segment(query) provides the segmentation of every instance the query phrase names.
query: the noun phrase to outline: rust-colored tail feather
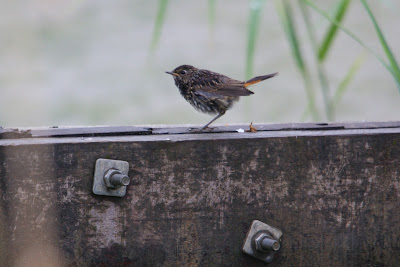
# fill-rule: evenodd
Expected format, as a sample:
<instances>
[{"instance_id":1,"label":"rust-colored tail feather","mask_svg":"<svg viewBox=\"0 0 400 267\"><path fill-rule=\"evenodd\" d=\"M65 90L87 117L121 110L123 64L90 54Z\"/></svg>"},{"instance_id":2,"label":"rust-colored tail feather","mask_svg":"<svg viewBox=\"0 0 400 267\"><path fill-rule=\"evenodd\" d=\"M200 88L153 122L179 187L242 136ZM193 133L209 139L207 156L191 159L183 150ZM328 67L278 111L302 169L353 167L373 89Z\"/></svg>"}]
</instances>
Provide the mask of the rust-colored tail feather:
<instances>
[{"instance_id":1,"label":"rust-colored tail feather","mask_svg":"<svg viewBox=\"0 0 400 267\"><path fill-rule=\"evenodd\" d=\"M248 86L262 81L273 77L277 75L279 73L273 73L271 74L260 76L255 77L245 82L244 86L246 87Z\"/></svg>"}]
</instances>

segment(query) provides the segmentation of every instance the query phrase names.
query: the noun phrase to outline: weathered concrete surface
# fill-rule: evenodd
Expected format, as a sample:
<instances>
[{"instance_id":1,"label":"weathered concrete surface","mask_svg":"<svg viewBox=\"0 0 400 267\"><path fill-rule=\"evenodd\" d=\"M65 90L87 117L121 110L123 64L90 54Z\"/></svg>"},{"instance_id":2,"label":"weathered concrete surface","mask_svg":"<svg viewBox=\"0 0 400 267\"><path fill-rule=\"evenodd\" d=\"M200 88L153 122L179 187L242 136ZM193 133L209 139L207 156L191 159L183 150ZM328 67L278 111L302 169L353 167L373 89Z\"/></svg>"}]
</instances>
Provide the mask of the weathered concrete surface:
<instances>
[{"instance_id":1,"label":"weathered concrete surface","mask_svg":"<svg viewBox=\"0 0 400 267\"><path fill-rule=\"evenodd\" d=\"M4 266L35 261L68 266L254 266L263 264L243 254L241 247L252 220L257 219L283 230L282 249L271 266L396 266L400 261L400 128L378 129L309 131L263 131L255 133L187 134L80 138L39 138L0 140L0 265ZM129 175L136 181L129 186L125 198L114 198L93 195L91 191L95 162L98 157L129 161L130 165Z\"/></svg>"}]
</instances>

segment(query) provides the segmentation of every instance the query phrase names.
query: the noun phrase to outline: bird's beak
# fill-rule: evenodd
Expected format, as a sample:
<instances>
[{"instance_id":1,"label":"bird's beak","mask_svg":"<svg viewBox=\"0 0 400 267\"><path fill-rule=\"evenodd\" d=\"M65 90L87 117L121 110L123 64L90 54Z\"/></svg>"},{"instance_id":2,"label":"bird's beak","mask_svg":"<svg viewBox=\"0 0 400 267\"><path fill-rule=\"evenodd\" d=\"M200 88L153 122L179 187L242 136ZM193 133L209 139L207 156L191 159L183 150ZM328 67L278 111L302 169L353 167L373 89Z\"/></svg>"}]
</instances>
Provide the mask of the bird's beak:
<instances>
[{"instance_id":1,"label":"bird's beak","mask_svg":"<svg viewBox=\"0 0 400 267\"><path fill-rule=\"evenodd\" d=\"M176 76L180 76L177 74L172 72L166 71L167 74L170 74Z\"/></svg>"}]
</instances>

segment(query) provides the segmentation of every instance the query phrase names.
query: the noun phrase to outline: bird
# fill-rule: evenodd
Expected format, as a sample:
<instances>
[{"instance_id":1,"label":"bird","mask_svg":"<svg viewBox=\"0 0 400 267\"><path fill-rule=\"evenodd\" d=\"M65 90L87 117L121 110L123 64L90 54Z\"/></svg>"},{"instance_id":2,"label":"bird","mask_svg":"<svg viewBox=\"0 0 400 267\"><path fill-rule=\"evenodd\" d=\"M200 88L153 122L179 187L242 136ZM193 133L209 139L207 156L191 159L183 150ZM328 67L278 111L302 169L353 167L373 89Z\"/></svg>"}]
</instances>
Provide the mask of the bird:
<instances>
[{"instance_id":1,"label":"bird","mask_svg":"<svg viewBox=\"0 0 400 267\"><path fill-rule=\"evenodd\" d=\"M181 95L198 111L212 115L216 115L212 120L202 127L199 131L203 131L212 123L226 113L226 111L232 107L234 103L238 101L240 96L247 96L253 94L255 94L246 87L273 77L279 73L274 73L255 77L246 81L241 81L233 79L219 73L203 69L199 69L190 65L180 65L172 71L166 71L166 73L172 75Z\"/></svg>"}]
</instances>

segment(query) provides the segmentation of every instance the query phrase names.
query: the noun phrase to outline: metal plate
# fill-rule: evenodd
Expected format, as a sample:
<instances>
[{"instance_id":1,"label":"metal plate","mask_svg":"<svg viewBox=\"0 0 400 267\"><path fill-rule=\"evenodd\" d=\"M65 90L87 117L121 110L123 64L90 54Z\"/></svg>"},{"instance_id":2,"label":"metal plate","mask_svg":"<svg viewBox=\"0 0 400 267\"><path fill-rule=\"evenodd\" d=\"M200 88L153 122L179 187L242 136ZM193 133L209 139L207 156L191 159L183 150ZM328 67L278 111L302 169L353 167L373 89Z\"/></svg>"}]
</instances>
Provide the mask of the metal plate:
<instances>
[{"instance_id":1,"label":"metal plate","mask_svg":"<svg viewBox=\"0 0 400 267\"><path fill-rule=\"evenodd\" d=\"M99 195L112 196L121 197L125 196L126 192L126 186L122 186L116 189L108 188L105 184L104 179L104 175L106 171L112 168L115 169L120 170L123 174L128 175L129 169L129 163L125 161L114 160L104 159L97 159L95 168L94 179L92 190L94 194Z\"/></svg>"},{"instance_id":2,"label":"metal plate","mask_svg":"<svg viewBox=\"0 0 400 267\"><path fill-rule=\"evenodd\" d=\"M264 253L259 251L255 249L253 238L255 237L257 233L261 231L261 232L265 231L275 239L281 242L282 234L280 230L262 222L257 220L254 220L252 224L244 242L242 250L244 253L263 261L267 263L270 263L273 259L275 255L277 252L272 251L268 253Z\"/></svg>"}]
</instances>

